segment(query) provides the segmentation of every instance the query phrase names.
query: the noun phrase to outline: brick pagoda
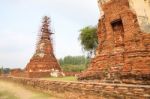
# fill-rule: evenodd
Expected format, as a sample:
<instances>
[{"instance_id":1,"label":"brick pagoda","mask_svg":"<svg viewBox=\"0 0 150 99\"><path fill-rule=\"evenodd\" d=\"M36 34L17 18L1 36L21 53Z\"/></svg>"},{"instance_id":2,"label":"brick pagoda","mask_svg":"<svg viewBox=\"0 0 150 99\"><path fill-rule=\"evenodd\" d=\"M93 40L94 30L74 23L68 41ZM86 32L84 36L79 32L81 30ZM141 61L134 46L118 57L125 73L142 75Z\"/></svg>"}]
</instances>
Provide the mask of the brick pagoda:
<instances>
[{"instance_id":1,"label":"brick pagoda","mask_svg":"<svg viewBox=\"0 0 150 99\"><path fill-rule=\"evenodd\" d=\"M51 35L53 34L49 28L49 19L46 15L43 19L43 22L40 35L39 41L37 42L36 51L35 53L28 64L27 63L26 70L29 77L41 77L50 76L50 73L55 70L60 71L61 71L60 65L58 63L56 58L55 57L53 50Z\"/></svg>"},{"instance_id":2,"label":"brick pagoda","mask_svg":"<svg viewBox=\"0 0 150 99\"><path fill-rule=\"evenodd\" d=\"M95 58L93 58L90 65L88 69L81 74L80 74L78 79L81 80L86 79L86 80L90 79L111 80L120 79L124 79L124 81L128 79L141 80L146 80L150 81L150 33L145 33L141 31L137 18L136 13L132 10L130 8L129 1L127 0L99 0L99 3L104 13L104 14L100 19L98 24L98 28L97 32L99 44L97 49Z\"/></svg>"}]
</instances>

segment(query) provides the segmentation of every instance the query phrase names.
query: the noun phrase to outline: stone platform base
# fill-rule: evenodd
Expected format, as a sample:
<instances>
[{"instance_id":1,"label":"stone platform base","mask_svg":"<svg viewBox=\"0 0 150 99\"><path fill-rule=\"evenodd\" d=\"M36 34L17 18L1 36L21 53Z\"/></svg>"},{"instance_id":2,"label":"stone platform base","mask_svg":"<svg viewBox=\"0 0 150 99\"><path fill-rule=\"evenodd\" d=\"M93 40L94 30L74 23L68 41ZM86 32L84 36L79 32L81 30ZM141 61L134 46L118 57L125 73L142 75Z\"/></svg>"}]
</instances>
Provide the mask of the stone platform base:
<instances>
[{"instance_id":1,"label":"stone platform base","mask_svg":"<svg viewBox=\"0 0 150 99\"><path fill-rule=\"evenodd\" d=\"M25 86L28 86L35 89L45 92L50 93L54 92L56 95L60 93L64 95L65 99L150 99L150 86L148 85L142 85L124 84L116 84L100 83L82 82L69 82L53 81L43 80L27 78L8 77L0 77L0 80L11 81L16 83L21 84Z\"/></svg>"}]
</instances>

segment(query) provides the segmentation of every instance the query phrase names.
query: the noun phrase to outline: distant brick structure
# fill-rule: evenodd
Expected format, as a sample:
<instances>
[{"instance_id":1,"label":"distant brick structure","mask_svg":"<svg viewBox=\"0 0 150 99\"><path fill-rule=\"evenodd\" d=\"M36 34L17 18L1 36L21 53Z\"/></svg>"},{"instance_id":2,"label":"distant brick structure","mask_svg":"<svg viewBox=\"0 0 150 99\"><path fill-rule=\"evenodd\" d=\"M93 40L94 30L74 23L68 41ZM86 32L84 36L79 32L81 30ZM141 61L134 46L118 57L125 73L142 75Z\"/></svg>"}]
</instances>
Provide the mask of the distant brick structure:
<instances>
[{"instance_id":1,"label":"distant brick structure","mask_svg":"<svg viewBox=\"0 0 150 99\"><path fill-rule=\"evenodd\" d=\"M19 68L14 68L16 69L12 69L11 68L10 73L11 76L20 77L24 77L25 75L25 74L24 70L23 70Z\"/></svg>"},{"instance_id":2,"label":"distant brick structure","mask_svg":"<svg viewBox=\"0 0 150 99\"><path fill-rule=\"evenodd\" d=\"M48 17L46 15L43 20L43 24L41 30L39 41L38 41L35 54L33 56L30 61L27 65L26 68L26 72L27 72L29 77L43 77L50 76L50 74L52 70L55 71L53 70L61 71L60 65L59 64L56 59L53 51L52 40L50 36L53 34L49 28L49 21L50 21Z\"/></svg>"},{"instance_id":3,"label":"distant brick structure","mask_svg":"<svg viewBox=\"0 0 150 99\"><path fill-rule=\"evenodd\" d=\"M137 18L136 13L132 10L130 8L128 0L99 0L99 3L104 13L104 14L100 19L98 24L98 28L97 32L99 44L97 49L95 58L93 58L90 65L88 69L78 76L80 80L87 79L107 79L111 80L118 79L124 79L145 80L150 80L150 33L143 33L140 29Z\"/></svg>"}]
</instances>

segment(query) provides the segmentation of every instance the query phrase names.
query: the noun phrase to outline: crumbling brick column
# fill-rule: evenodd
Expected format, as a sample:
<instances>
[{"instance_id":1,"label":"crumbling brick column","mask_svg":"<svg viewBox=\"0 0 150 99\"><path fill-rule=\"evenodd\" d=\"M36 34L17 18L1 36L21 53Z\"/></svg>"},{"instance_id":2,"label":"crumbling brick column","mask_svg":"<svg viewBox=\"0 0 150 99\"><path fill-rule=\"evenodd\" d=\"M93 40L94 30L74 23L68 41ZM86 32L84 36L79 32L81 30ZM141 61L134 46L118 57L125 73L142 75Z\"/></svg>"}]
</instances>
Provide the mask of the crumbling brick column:
<instances>
[{"instance_id":1,"label":"crumbling brick column","mask_svg":"<svg viewBox=\"0 0 150 99\"><path fill-rule=\"evenodd\" d=\"M145 33L141 31L139 26L136 14L130 8L130 6L128 0L101 0L104 2L99 1L99 3L104 13L104 14L99 20L97 33L99 42L98 47L96 51L97 55L92 59L91 64L90 64L88 69L79 75L79 80L86 79L95 79L104 80L109 79L113 80L118 79L118 80L123 79L127 79L146 80L150 80L150 35L149 33Z\"/></svg>"}]
</instances>

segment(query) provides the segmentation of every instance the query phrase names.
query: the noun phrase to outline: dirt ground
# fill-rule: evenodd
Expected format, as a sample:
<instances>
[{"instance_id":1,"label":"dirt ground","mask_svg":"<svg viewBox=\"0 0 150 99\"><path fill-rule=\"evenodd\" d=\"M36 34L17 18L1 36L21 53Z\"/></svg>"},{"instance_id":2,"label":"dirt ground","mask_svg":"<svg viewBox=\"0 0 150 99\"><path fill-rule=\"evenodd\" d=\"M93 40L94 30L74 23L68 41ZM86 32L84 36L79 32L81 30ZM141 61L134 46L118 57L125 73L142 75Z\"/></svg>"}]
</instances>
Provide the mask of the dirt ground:
<instances>
[{"instance_id":1,"label":"dirt ground","mask_svg":"<svg viewBox=\"0 0 150 99\"><path fill-rule=\"evenodd\" d=\"M39 92L39 91L32 90L28 88L26 88L21 85L16 84L11 82L1 81L0 79L0 99L61 99L53 96L55 95L51 95Z\"/></svg>"}]
</instances>

